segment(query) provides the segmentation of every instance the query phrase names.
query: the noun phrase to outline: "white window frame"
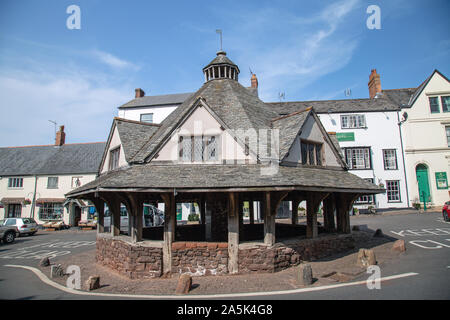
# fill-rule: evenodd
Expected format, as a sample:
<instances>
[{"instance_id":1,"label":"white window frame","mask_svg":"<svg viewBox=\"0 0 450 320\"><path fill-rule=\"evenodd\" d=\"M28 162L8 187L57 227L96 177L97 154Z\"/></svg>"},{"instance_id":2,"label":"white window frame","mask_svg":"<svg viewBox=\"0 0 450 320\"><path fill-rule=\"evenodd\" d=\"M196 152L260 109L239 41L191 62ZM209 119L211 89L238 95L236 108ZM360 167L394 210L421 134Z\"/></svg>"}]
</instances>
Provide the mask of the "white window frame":
<instances>
[{"instance_id":1,"label":"white window frame","mask_svg":"<svg viewBox=\"0 0 450 320\"><path fill-rule=\"evenodd\" d=\"M401 202L401 197L400 180L386 180L386 194L388 203L397 203ZM392 183L397 186L393 189L391 184ZM397 198L396 196L393 200L392 198L392 195L394 195L397 194ZM388 187L391 185L391 188Z\"/></svg>"},{"instance_id":2,"label":"white window frame","mask_svg":"<svg viewBox=\"0 0 450 320\"><path fill-rule=\"evenodd\" d=\"M347 114L345 115L341 115L341 128L344 129L352 129L363 128L367 128L365 116L364 114Z\"/></svg>"},{"instance_id":3,"label":"white window frame","mask_svg":"<svg viewBox=\"0 0 450 320\"><path fill-rule=\"evenodd\" d=\"M154 113L142 113L144 114L140 114L140 122L150 123L154 123L153 116L154 118ZM151 121L145 121L141 118L144 116L148 116L151 115Z\"/></svg>"},{"instance_id":4,"label":"white window frame","mask_svg":"<svg viewBox=\"0 0 450 320\"><path fill-rule=\"evenodd\" d=\"M355 204L375 204L375 195L371 194L372 195L365 195L361 196L355 200ZM363 180L369 181L367 182L373 183L374 181L374 179L372 178L366 178Z\"/></svg>"},{"instance_id":5,"label":"white window frame","mask_svg":"<svg viewBox=\"0 0 450 320\"><path fill-rule=\"evenodd\" d=\"M48 177L47 182L47 189L58 189L59 179L60 178L56 177L52 176L53 177ZM53 182L52 186L50 182L52 178L53 181L56 181L56 187Z\"/></svg>"},{"instance_id":6,"label":"white window frame","mask_svg":"<svg viewBox=\"0 0 450 320\"><path fill-rule=\"evenodd\" d=\"M384 170L398 170L397 154L396 149L384 149L382 150L383 154L383 158ZM390 152L393 152L393 154L386 154Z\"/></svg>"},{"instance_id":7,"label":"white window frame","mask_svg":"<svg viewBox=\"0 0 450 320\"><path fill-rule=\"evenodd\" d=\"M23 177L11 177L13 178L8 178L8 189L22 189L23 187Z\"/></svg>"},{"instance_id":8,"label":"white window frame","mask_svg":"<svg viewBox=\"0 0 450 320\"><path fill-rule=\"evenodd\" d=\"M348 148L344 148L345 152L346 161L348 166L350 170L372 170L371 151L370 147L350 147ZM356 160L354 165L353 160ZM361 155L363 157L357 157Z\"/></svg>"}]
</instances>

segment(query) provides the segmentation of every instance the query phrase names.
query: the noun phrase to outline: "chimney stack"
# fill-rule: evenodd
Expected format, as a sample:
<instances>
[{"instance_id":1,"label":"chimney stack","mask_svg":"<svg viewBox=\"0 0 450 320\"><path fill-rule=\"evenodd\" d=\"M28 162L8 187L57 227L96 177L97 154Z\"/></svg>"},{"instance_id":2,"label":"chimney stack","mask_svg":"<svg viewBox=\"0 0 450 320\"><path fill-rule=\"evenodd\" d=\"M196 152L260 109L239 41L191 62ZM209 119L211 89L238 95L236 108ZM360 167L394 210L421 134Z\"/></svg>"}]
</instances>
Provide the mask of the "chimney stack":
<instances>
[{"instance_id":1,"label":"chimney stack","mask_svg":"<svg viewBox=\"0 0 450 320\"><path fill-rule=\"evenodd\" d=\"M61 146L65 144L65 138L64 125L62 125L61 127L60 125L60 130L56 133L55 144L57 146Z\"/></svg>"},{"instance_id":2,"label":"chimney stack","mask_svg":"<svg viewBox=\"0 0 450 320\"><path fill-rule=\"evenodd\" d=\"M252 88L256 88L257 90L258 86L258 82L257 78L255 74L252 74L251 81L251 86Z\"/></svg>"},{"instance_id":3,"label":"chimney stack","mask_svg":"<svg viewBox=\"0 0 450 320\"><path fill-rule=\"evenodd\" d=\"M381 93L381 86L380 75L378 74L377 73L376 69L372 69L371 72L371 74L369 76L368 89L369 87L369 95L371 99L375 98L378 93Z\"/></svg>"},{"instance_id":4,"label":"chimney stack","mask_svg":"<svg viewBox=\"0 0 450 320\"><path fill-rule=\"evenodd\" d=\"M138 89L135 89L135 98L140 98L145 96L145 92L140 88L136 88Z\"/></svg>"}]
</instances>

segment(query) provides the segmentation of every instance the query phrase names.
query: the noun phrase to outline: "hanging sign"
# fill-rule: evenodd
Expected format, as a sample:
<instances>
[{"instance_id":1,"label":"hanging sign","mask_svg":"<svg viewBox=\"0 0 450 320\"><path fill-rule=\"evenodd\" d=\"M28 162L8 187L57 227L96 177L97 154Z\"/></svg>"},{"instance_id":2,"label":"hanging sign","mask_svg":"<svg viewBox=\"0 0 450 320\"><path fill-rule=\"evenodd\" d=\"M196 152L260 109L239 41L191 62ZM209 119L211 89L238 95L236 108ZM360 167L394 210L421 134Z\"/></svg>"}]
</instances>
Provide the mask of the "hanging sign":
<instances>
[{"instance_id":1,"label":"hanging sign","mask_svg":"<svg viewBox=\"0 0 450 320\"><path fill-rule=\"evenodd\" d=\"M448 189L447 173L445 172L435 172L436 183L437 189Z\"/></svg>"}]
</instances>

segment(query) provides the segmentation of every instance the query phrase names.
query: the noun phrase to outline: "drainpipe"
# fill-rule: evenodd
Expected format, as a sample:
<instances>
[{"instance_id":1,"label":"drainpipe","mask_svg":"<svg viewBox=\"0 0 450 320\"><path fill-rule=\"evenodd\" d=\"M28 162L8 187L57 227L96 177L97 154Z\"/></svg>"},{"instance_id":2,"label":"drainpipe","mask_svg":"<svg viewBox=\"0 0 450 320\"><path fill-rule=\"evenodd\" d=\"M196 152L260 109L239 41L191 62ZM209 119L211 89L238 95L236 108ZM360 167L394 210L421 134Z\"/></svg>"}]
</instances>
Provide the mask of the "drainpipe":
<instances>
[{"instance_id":1,"label":"drainpipe","mask_svg":"<svg viewBox=\"0 0 450 320\"><path fill-rule=\"evenodd\" d=\"M407 177L405 161L405 155L404 151L402 134L401 129L401 125L407 120L405 119L401 121L400 122L399 112L397 111L398 124L400 137L401 147L402 155L402 159L404 172L406 191L407 201L408 209L410 206L409 193L408 188Z\"/></svg>"},{"instance_id":2,"label":"drainpipe","mask_svg":"<svg viewBox=\"0 0 450 320\"><path fill-rule=\"evenodd\" d=\"M36 174L35 179L35 183L33 196L31 212L31 218L35 219L34 218L35 214L36 195L37 187L37 180L38 178Z\"/></svg>"}]
</instances>

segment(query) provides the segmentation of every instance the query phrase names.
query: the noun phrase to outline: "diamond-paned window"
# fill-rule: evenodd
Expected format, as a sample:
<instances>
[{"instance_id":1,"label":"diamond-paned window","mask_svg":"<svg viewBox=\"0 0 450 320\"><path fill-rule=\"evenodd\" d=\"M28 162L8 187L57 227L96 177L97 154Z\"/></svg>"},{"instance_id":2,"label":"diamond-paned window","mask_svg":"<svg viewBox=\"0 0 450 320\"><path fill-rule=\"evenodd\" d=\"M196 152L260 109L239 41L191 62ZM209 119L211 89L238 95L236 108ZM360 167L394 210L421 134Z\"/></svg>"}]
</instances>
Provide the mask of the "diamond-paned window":
<instances>
[{"instance_id":1,"label":"diamond-paned window","mask_svg":"<svg viewBox=\"0 0 450 320\"><path fill-rule=\"evenodd\" d=\"M183 162L205 162L214 161L218 160L218 144L216 136L180 136L179 141L179 160Z\"/></svg>"}]
</instances>

